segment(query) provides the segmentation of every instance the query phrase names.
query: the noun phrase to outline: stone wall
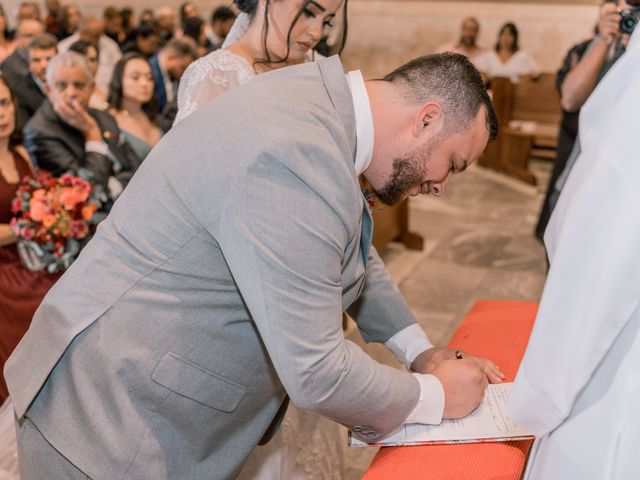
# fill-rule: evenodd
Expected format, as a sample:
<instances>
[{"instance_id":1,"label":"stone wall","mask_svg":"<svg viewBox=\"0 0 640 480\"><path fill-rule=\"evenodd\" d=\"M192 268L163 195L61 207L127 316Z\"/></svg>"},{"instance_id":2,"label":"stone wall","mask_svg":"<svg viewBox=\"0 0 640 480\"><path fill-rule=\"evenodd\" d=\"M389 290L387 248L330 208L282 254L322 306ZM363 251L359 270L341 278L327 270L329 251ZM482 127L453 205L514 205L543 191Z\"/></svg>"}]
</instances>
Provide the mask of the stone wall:
<instances>
[{"instance_id":1,"label":"stone wall","mask_svg":"<svg viewBox=\"0 0 640 480\"><path fill-rule=\"evenodd\" d=\"M349 41L343 57L347 68L359 67L368 76L379 76L410 59L431 52L439 45L456 37L459 30L461 19L467 16L475 16L481 23L480 44L487 47L494 45L498 29L506 21L514 21L520 30L520 45L535 57L543 71L556 71L566 51L574 44L590 36L596 21L598 0L576 0L565 2L534 0L528 2L508 0L482 1L386 0L350 0L350 18ZM77 0L83 11L99 14L107 3L119 6L128 5L138 10L163 4L179 6L183 0ZM210 11L219 4L228 4L232 1L198 1L201 11L208 16ZM18 1L2 1L11 17Z\"/></svg>"},{"instance_id":2,"label":"stone wall","mask_svg":"<svg viewBox=\"0 0 640 480\"><path fill-rule=\"evenodd\" d=\"M492 2L373 0L354 0L349 3L350 13L349 38L344 57L347 67L361 66L368 76L379 76L414 57L433 52L438 45L457 38L462 17L473 16L479 20L481 27L479 44L486 47L494 45L501 25L507 21L514 21L520 30L520 46L534 56L543 71L556 71L569 48L574 44L591 36L598 14L597 5L540 4L519 2Z\"/></svg>"}]
</instances>

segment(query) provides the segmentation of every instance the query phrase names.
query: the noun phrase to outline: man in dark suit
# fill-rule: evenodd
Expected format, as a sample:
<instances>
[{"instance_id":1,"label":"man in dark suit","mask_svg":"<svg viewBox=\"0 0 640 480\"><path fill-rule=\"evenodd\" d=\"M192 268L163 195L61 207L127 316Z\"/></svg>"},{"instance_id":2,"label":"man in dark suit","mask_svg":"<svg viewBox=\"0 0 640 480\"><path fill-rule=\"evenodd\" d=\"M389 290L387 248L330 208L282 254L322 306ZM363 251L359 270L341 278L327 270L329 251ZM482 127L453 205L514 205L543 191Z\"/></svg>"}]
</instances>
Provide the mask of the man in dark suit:
<instances>
[{"instance_id":1,"label":"man in dark suit","mask_svg":"<svg viewBox=\"0 0 640 480\"><path fill-rule=\"evenodd\" d=\"M150 59L155 83L154 93L158 102L158 107L161 112L174 100L177 94L177 85L187 66L197 58L197 49L195 43L190 38L183 37L183 38L171 40L164 48Z\"/></svg>"},{"instance_id":2,"label":"man in dark suit","mask_svg":"<svg viewBox=\"0 0 640 480\"><path fill-rule=\"evenodd\" d=\"M38 110L25 127L25 145L37 165L57 175L73 169L77 174L81 169L87 173L93 183L106 191L110 198L115 199L127 184L141 162L121 134L114 118L106 112L88 108L89 100L94 86L90 67L87 61L81 54L69 51L52 58L47 71L47 82L48 98Z\"/></svg>"},{"instance_id":3,"label":"man in dark suit","mask_svg":"<svg viewBox=\"0 0 640 480\"><path fill-rule=\"evenodd\" d=\"M15 76L10 79L10 85L18 101L19 111L19 117L22 125L26 124L28 120L32 117L46 98L46 71L49 60L57 54L57 38L50 34L43 33L34 37L29 44L27 52L28 54L28 70L20 76Z\"/></svg>"},{"instance_id":4,"label":"man in dark suit","mask_svg":"<svg viewBox=\"0 0 640 480\"><path fill-rule=\"evenodd\" d=\"M7 82L18 99L20 106L20 120L23 125L28 119L37 109L42 100L43 93L38 91L38 87L29 70L29 57L28 51L30 42L37 36L42 34L44 30L42 23L36 20L30 19L25 19L19 22L16 33L17 45L15 51L0 64L0 70Z\"/></svg>"}]
</instances>

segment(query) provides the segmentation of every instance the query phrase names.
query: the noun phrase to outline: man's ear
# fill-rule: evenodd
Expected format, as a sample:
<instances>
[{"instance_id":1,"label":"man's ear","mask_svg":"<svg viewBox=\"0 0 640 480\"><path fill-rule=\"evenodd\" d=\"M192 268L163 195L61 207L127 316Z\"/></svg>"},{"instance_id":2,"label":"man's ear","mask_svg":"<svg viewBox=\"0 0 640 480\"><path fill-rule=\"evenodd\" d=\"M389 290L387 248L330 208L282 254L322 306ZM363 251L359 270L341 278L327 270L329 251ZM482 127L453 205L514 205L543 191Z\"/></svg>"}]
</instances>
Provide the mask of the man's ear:
<instances>
[{"instance_id":1,"label":"man's ear","mask_svg":"<svg viewBox=\"0 0 640 480\"><path fill-rule=\"evenodd\" d=\"M413 132L416 137L426 131L435 132L439 132L442 126L443 118L442 108L439 102L435 100L429 100L422 105L414 119L413 126Z\"/></svg>"}]
</instances>

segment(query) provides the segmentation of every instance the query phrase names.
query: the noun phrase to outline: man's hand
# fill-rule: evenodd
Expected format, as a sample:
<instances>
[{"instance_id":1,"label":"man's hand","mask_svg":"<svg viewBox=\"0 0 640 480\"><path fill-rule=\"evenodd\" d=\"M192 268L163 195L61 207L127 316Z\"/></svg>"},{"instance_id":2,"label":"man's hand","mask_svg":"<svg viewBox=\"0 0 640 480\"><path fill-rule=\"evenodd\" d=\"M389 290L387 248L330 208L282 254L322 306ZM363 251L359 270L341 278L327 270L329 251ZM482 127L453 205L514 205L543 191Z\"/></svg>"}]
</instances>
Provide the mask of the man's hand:
<instances>
[{"instance_id":1,"label":"man's hand","mask_svg":"<svg viewBox=\"0 0 640 480\"><path fill-rule=\"evenodd\" d=\"M488 382L487 377L480 369L475 360L462 358L464 359L448 360L444 361L437 365L434 370L430 373L437 377L444 389L445 403L443 418L461 418L468 415L480 404L483 399Z\"/></svg>"},{"instance_id":2,"label":"man's hand","mask_svg":"<svg viewBox=\"0 0 640 480\"><path fill-rule=\"evenodd\" d=\"M482 357L476 357L468 354L460 350L445 348L433 348L420 353L411 366L412 370L419 373L433 373L433 370L441 363L448 360L456 360L456 352L461 352L463 359L472 360L485 375L487 379L490 383L499 383L503 381L505 376L497 365L489 359Z\"/></svg>"},{"instance_id":3,"label":"man's hand","mask_svg":"<svg viewBox=\"0 0 640 480\"><path fill-rule=\"evenodd\" d=\"M616 3L611 2L609 3L605 3L601 8L600 16L598 26L600 36L607 45L610 45L622 35L619 29L619 25L621 17L617 10L617 6Z\"/></svg>"},{"instance_id":4,"label":"man's hand","mask_svg":"<svg viewBox=\"0 0 640 480\"><path fill-rule=\"evenodd\" d=\"M85 141L102 141L100 129L96 121L80 103L76 98L68 103L62 99L53 104L54 109L63 121L74 128L82 132L85 137Z\"/></svg>"}]
</instances>

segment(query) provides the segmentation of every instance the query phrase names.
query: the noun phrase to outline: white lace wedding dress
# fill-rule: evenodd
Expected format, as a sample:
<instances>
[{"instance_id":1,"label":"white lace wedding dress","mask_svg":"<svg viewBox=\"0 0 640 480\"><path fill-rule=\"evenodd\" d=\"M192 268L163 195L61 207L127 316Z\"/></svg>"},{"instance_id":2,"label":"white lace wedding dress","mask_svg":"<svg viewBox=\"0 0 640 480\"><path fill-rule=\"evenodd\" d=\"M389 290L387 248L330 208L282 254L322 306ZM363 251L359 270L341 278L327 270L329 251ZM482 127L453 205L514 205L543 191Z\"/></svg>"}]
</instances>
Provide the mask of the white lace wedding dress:
<instances>
[{"instance_id":1,"label":"white lace wedding dress","mask_svg":"<svg viewBox=\"0 0 640 480\"><path fill-rule=\"evenodd\" d=\"M278 432L267 445L257 447L251 455L238 478L242 480L340 480L344 477L347 442L347 428L322 417L299 409L290 403L289 407ZM246 60L221 48L191 64L183 76L178 94L178 111L175 122L179 122L217 96L251 80L257 74ZM0 408L0 480L19 480L14 424L13 406L9 398Z\"/></svg>"}]
</instances>

